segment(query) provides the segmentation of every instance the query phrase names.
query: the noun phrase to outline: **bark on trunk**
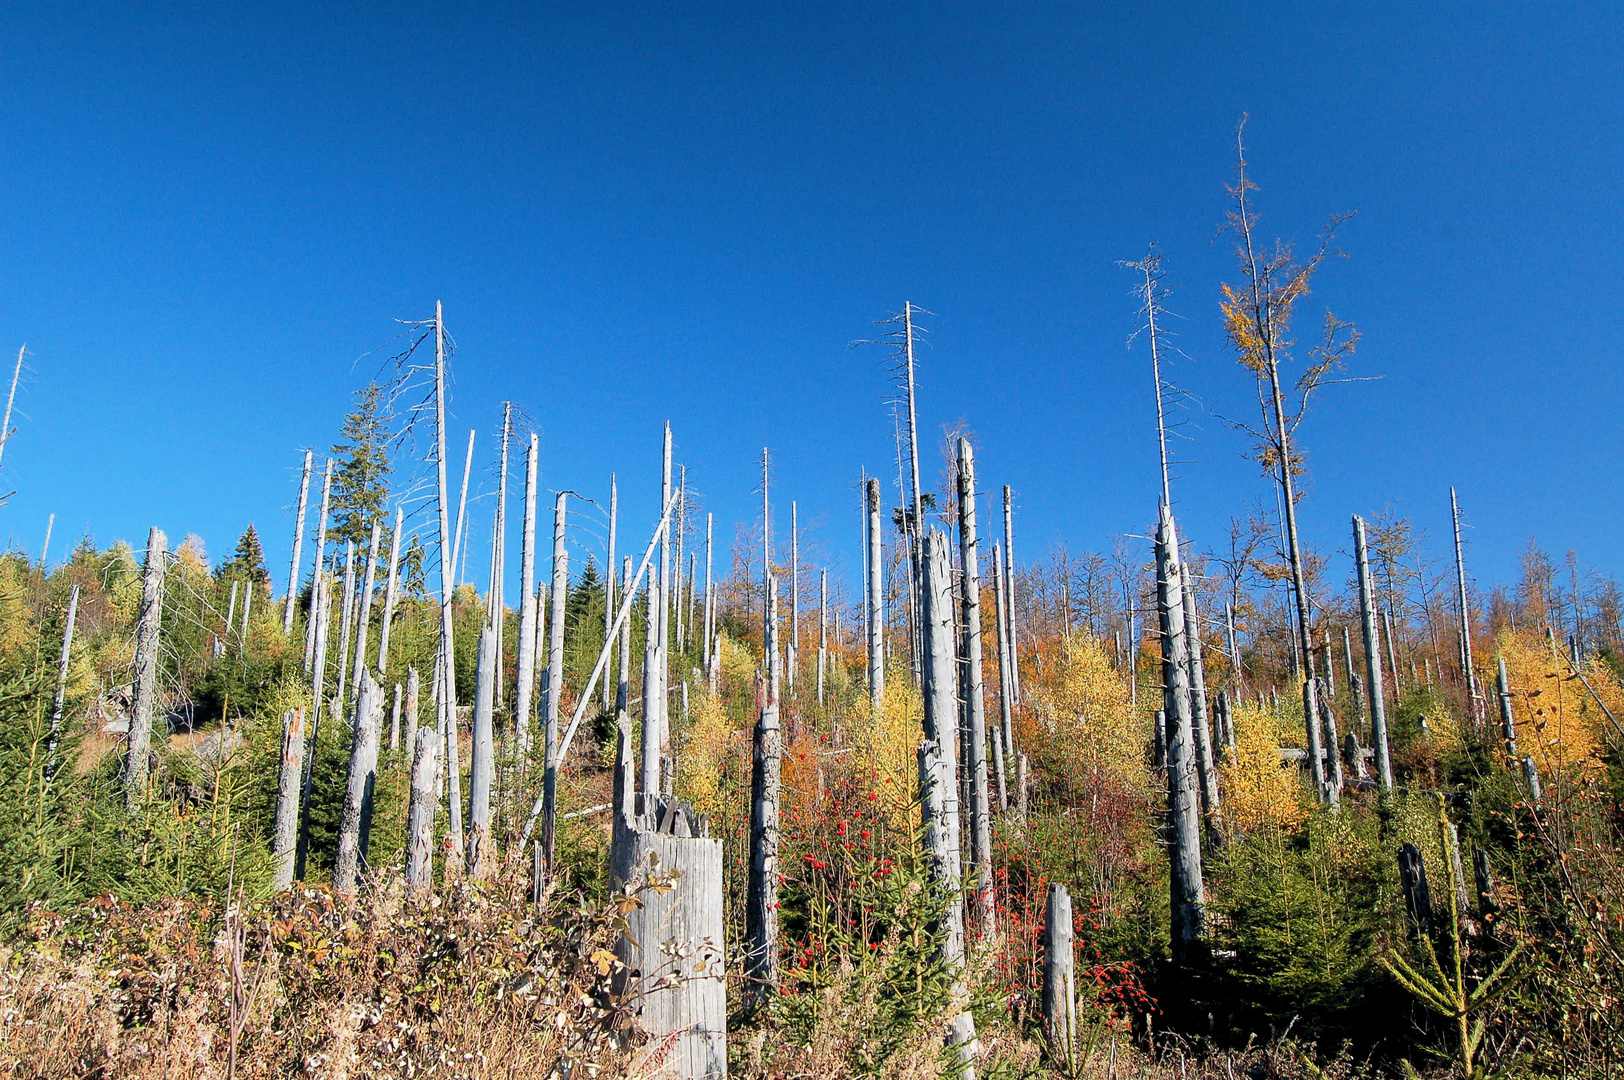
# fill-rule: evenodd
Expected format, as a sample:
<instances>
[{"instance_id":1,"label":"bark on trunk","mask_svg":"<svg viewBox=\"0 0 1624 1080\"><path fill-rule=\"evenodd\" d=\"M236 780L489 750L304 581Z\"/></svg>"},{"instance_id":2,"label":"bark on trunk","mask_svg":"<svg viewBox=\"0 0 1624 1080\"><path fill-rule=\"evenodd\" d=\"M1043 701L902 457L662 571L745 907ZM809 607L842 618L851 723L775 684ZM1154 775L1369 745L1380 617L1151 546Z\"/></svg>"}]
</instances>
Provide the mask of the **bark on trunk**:
<instances>
[{"instance_id":1,"label":"bark on trunk","mask_svg":"<svg viewBox=\"0 0 1624 1080\"><path fill-rule=\"evenodd\" d=\"M357 700L346 790L333 873L333 889L341 894L351 895L356 891L359 875L364 870L370 829L378 752L378 736L381 717L381 694L378 685L367 673L363 672Z\"/></svg>"},{"instance_id":2,"label":"bark on trunk","mask_svg":"<svg viewBox=\"0 0 1624 1080\"><path fill-rule=\"evenodd\" d=\"M437 802L437 752L439 740L436 732L429 726L417 731L413 744L407 829L406 883L409 895L420 900L432 890L432 866L434 821Z\"/></svg>"},{"instance_id":3,"label":"bark on trunk","mask_svg":"<svg viewBox=\"0 0 1624 1080\"><path fill-rule=\"evenodd\" d=\"M1042 999L1044 1036L1049 1053L1056 1062L1070 1068L1075 1066L1080 1047L1076 1011L1074 932L1071 899L1065 885L1050 883L1047 896L1043 934L1044 974Z\"/></svg>"},{"instance_id":4,"label":"bark on trunk","mask_svg":"<svg viewBox=\"0 0 1624 1080\"><path fill-rule=\"evenodd\" d=\"M1352 519L1356 553L1356 564L1361 610L1361 623L1366 665L1366 682L1379 785L1382 792L1390 792L1393 786L1386 718L1386 709L1381 652L1372 580L1369 568L1365 524L1360 516L1354 515Z\"/></svg>"},{"instance_id":5,"label":"bark on trunk","mask_svg":"<svg viewBox=\"0 0 1624 1080\"><path fill-rule=\"evenodd\" d=\"M305 709L297 708L284 713L277 800L275 806L272 847L272 891L278 893L290 889L294 876L299 828L300 788L303 769Z\"/></svg>"},{"instance_id":6,"label":"bark on trunk","mask_svg":"<svg viewBox=\"0 0 1624 1080\"><path fill-rule=\"evenodd\" d=\"M1162 641L1167 760L1170 878L1171 939L1173 961L1181 966L1193 961L1205 928L1198 784L1195 774L1187 637L1182 599L1183 575L1174 520L1165 503L1161 508L1156 547L1158 608Z\"/></svg>"},{"instance_id":7,"label":"bark on trunk","mask_svg":"<svg viewBox=\"0 0 1624 1080\"><path fill-rule=\"evenodd\" d=\"M126 807L133 812L145 799L149 779L151 743L159 668L160 631L163 587L167 558L167 541L163 532L154 527L150 530L144 566L141 602L137 626L131 708L125 778Z\"/></svg>"}]
</instances>

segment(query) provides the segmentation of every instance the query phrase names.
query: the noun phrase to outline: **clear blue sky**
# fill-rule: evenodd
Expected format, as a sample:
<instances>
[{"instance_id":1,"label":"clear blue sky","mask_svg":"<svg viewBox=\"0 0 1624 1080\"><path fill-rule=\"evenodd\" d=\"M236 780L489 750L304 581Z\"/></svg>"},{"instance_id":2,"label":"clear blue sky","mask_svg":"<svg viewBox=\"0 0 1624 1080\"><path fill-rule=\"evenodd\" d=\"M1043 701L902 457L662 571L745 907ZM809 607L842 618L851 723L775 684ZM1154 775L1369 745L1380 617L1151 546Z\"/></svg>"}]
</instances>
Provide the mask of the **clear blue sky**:
<instances>
[{"instance_id":1,"label":"clear blue sky","mask_svg":"<svg viewBox=\"0 0 1624 1080\"><path fill-rule=\"evenodd\" d=\"M1363 331L1355 373L1383 378L1330 393L1301 432L1314 470L1301 517L1311 543L1344 549L1349 514L1396 505L1430 530L1435 555L1447 555L1447 486L1460 488L1479 584L1510 578L1528 536L1618 574L1624 517L1608 477L1618 440L1623 20L1616 5L676 5L628 3L478 11L466 5L342 11L304 5L12 6L0 28L0 352L29 344L16 434L3 455L4 533L37 555L48 512L57 514L56 553L84 531L141 545L148 525L202 536L218 559L250 519L260 526L280 592L302 447L325 447L401 318L426 318L440 297L457 340L454 433L479 428L486 467L502 399L519 401L541 429L544 485L601 496L611 469L622 475L626 532L645 532L655 513L659 424L667 419L722 537L753 516L758 451L773 448L780 492L841 566L856 558L858 471L895 475L883 356L847 346L906 298L935 312L918 379L930 478L941 425L964 420L977 434L984 487L1015 486L1023 559L1058 541L1095 549L1153 519L1156 481L1147 352L1124 347L1136 321L1123 260L1161 242L1186 360L1172 374L1202 402L1187 418L1175 492L1184 532L1202 546L1221 544L1224 520L1271 490L1211 410L1251 413L1251 387L1218 336L1218 284L1237 278L1223 223L1236 119L1245 111L1265 233L1309 243L1330 212L1358 211L1310 301L1309 334L1325 305Z\"/></svg>"}]
</instances>

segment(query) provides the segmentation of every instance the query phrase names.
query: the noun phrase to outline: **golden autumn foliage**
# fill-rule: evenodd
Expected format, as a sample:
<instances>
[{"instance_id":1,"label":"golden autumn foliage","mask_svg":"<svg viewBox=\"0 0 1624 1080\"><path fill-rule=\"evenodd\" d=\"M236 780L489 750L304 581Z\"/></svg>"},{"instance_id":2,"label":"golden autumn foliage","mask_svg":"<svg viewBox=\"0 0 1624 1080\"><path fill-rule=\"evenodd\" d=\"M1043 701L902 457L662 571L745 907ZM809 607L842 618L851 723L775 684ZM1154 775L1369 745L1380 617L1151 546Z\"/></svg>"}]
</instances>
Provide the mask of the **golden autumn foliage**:
<instances>
[{"instance_id":1,"label":"golden autumn foliage","mask_svg":"<svg viewBox=\"0 0 1624 1080\"><path fill-rule=\"evenodd\" d=\"M1295 763L1280 760L1279 747L1299 740L1295 722L1280 713L1254 705L1242 704L1234 706L1235 752L1220 766L1225 818L1230 827L1242 833L1264 827L1294 828L1305 821L1311 809Z\"/></svg>"},{"instance_id":2,"label":"golden autumn foliage","mask_svg":"<svg viewBox=\"0 0 1624 1080\"><path fill-rule=\"evenodd\" d=\"M1494 654L1505 660L1512 699L1512 708L1519 753L1532 756L1543 779L1575 778L1599 770L1608 720L1591 693L1592 688L1615 717L1624 715L1624 690L1610 668L1595 660L1586 660L1580 667L1584 680L1577 678L1567 657L1558 655L1543 633L1507 629L1496 638ZM1495 699L1496 675L1492 655L1479 677L1488 699L1491 721L1497 731L1501 725Z\"/></svg>"},{"instance_id":3,"label":"golden autumn foliage","mask_svg":"<svg viewBox=\"0 0 1624 1080\"><path fill-rule=\"evenodd\" d=\"M1052 645L1053 659L1041 666L1046 678L1028 682L1032 719L1023 732L1037 749L1043 770L1076 786L1104 783L1128 795L1149 795L1150 779L1145 760L1147 721L1132 707L1126 679L1115 669L1104 644L1088 635L1077 635Z\"/></svg>"}]
</instances>

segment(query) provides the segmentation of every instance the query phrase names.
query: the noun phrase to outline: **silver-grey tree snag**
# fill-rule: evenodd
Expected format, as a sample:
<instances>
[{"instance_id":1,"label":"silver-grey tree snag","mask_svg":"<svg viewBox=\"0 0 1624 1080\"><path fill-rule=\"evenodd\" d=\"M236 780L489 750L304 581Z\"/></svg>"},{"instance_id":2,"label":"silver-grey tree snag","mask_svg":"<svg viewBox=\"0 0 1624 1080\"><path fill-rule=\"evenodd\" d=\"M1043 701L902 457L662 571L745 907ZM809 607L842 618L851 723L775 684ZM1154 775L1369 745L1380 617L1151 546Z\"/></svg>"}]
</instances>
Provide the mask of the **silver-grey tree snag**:
<instances>
[{"instance_id":1,"label":"silver-grey tree snag","mask_svg":"<svg viewBox=\"0 0 1624 1080\"><path fill-rule=\"evenodd\" d=\"M867 673L871 704L877 711L882 705L884 689L884 596L880 485L878 479L870 478L866 486L867 510L867 586L865 594L868 633L867 650Z\"/></svg>"},{"instance_id":2,"label":"silver-grey tree snag","mask_svg":"<svg viewBox=\"0 0 1624 1080\"><path fill-rule=\"evenodd\" d=\"M371 820L379 742L382 701L380 688L367 672L363 672L356 702L348 775L333 872L334 891L347 895L355 893L360 873L364 867Z\"/></svg>"},{"instance_id":3,"label":"silver-grey tree snag","mask_svg":"<svg viewBox=\"0 0 1624 1080\"><path fill-rule=\"evenodd\" d=\"M996 933L991 850L991 822L980 600L979 543L977 528L974 454L969 440L961 437L957 443L960 566L960 622L963 639L965 728L970 743L967 758L970 774L972 859L976 879L975 894L979 933L984 940Z\"/></svg>"},{"instance_id":4,"label":"silver-grey tree snag","mask_svg":"<svg viewBox=\"0 0 1624 1080\"><path fill-rule=\"evenodd\" d=\"M1384 795L1394 786L1389 752L1381 650L1372 579L1369 566L1365 524L1361 516L1353 515L1352 520L1356 554L1356 564L1361 610L1361 623L1366 662L1366 680L1379 786Z\"/></svg>"},{"instance_id":5,"label":"silver-grey tree snag","mask_svg":"<svg viewBox=\"0 0 1624 1080\"><path fill-rule=\"evenodd\" d=\"M142 592L137 628L132 695L124 784L127 809L135 811L145 799L150 770L149 761L159 665L160 630L164 579L167 559L167 539L162 531L154 527L150 530L144 566Z\"/></svg>"},{"instance_id":6,"label":"silver-grey tree snag","mask_svg":"<svg viewBox=\"0 0 1624 1080\"><path fill-rule=\"evenodd\" d=\"M539 437L532 432L527 450L521 542L521 599L516 692L514 711L514 735L520 770L524 769L531 743L531 719L536 670L537 621L540 616L535 577L537 508L539 457Z\"/></svg>"},{"instance_id":7,"label":"silver-grey tree snag","mask_svg":"<svg viewBox=\"0 0 1624 1080\"><path fill-rule=\"evenodd\" d=\"M1194 962L1196 946L1205 933L1205 908L1198 787L1195 771L1187 631L1182 600L1183 572L1174 521L1168 506L1161 505L1155 547L1157 570L1157 599L1161 633L1167 773L1170 876L1171 946L1174 963L1182 965Z\"/></svg>"},{"instance_id":8,"label":"silver-grey tree snag","mask_svg":"<svg viewBox=\"0 0 1624 1080\"><path fill-rule=\"evenodd\" d=\"M272 846L272 892L282 892L290 888L294 878L296 851L298 840L304 736L304 708L296 708L284 713L280 760L278 791L275 807Z\"/></svg>"},{"instance_id":9,"label":"silver-grey tree snag","mask_svg":"<svg viewBox=\"0 0 1624 1080\"><path fill-rule=\"evenodd\" d=\"M66 616L54 695L46 750L45 779L47 783L54 777L57 766L56 757L65 708L73 638L75 630L80 592L80 586L76 584L71 589Z\"/></svg>"},{"instance_id":10,"label":"silver-grey tree snag","mask_svg":"<svg viewBox=\"0 0 1624 1080\"><path fill-rule=\"evenodd\" d=\"M763 673L758 684L759 710L753 737L752 788L749 873L747 884L745 974L750 981L749 997L755 1007L760 1007L776 989L778 977L778 878L780 763L779 703L776 692L778 681L772 669L779 663L777 644L777 582L769 575L766 580L766 607Z\"/></svg>"},{"instance_id":11,"label":"silver-grey tree snag","mask_svg":"<svg viewBox=\"0 0 1624 1080\"><path fill-rule=\"evenodd\" d=\"M301 558L313 457L312 451L306 450L304 457L290 564L289 583L284 603L283 622L283 632L288 635L292 630L297 597Z\"/></svg>"}]
</instances>

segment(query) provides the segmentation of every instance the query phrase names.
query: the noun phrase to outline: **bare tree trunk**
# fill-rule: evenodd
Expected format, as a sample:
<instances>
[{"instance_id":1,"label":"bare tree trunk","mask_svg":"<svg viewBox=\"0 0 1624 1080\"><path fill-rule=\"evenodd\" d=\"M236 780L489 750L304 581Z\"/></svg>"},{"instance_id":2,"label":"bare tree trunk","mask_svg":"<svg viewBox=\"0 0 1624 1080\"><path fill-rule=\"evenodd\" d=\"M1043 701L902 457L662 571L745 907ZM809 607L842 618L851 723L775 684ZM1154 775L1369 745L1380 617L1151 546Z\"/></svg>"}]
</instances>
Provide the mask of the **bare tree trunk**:
<instances>
[{"instance_id":1,"label":"bare tree trunk","mask_svg":"<svg viewBox=\"0 0 1624 1080\"><path fill-rule=\"evenodd\" d=\"M467 532L467 521L466 508L475 438L475 430L470 430L465 458L453 543L451 564L453 591L465 575L458 571L466 565Z\"/></svg>"},{"instance_id":2,"label":"bare tree trunk","mask_svg":"<svg viewBox=\"0 0 1624 1080\"><path fill-rule=\"evenodd\" d=\"M827 620L828 596L828 570L823 568L820 572L819 635L819 642L817 658L817 701L821 707L825 702L825 688L828 657L828 624Z\"/></svg>"},{"instance_id":3,"label":"bare tree trunk","mask_svg":"<svg viewBox=\"0 0 1624 1080\"><path fill-rule=\"evenodd\" d=\"M310 751L306 757L301 791L300 826L295 875L303 878L309 842L309 810L313 784L314 764L319 744L320 723L325 697L326 654L331 617L330 576L323 572L317 572L312 595L314 642L313 658Z\"/></svg>"},{"instance_id":4,"label":"bare tree trunk","mask_svg":"<svg viewBox=\"0 0 1624 1080\"><path fill-rule=\"evenodd\" d=\"M682 620L683 566L686 525L686 465L678 466L678 501L676 509L676 528L674 574L672 585L667 587L667 616L674 624L674 637L676 646L680 651L686 647L685 629Z\"/></svg>"},{"instance_id":5,"label":"bare tree trunk","mask_svg":"<svg viewBox=\"0 0 1624 1080\"><path fill-rule=\"evenodd\" d=\"M223 640L228 641L232 633L235 620L238 594L242 583L235 580L231 581L231 590L229 598L227 615L224 621L223 637L216 637L216 656L220 655L219 642Z\"/></svg>"},{"instance_id":6,"label":"bare tree trunk","mask_svg":"<svg viewBox=\"0 0 1624 1080\"><path fill-rule=\"evenodd\" d=\"M345 690L348 684L352 623L355 612L355 555L353 542L346 542L345 568L341 588L340 647L337 674L336 710L346 710L348 703Z\"/></svg>"},{"instance_id":7,"label":"bare tree trunk","mask_svg":"<svg viewBox=\"0 0 1624 1080\"><path fill-rule=\"evenodd\" d=\"M252 583L247 583L244 592L244 598L243 611L239 636L239 645L245 644L249 626L249 619L255 587Z\"/></svg>"},{"instance_id":8,"label":"bare tree trunk","mask_svg":"<svg viewBox=\"0 0 1624 1080\"><path fill-rule=\"evenodd\" d=\"M1393 784L1386 719L1386 708L1380 645L1364 522L1360 516L1354 515L1352 520L1356 552L1356 565L1360 598L1362 631L1366 660L1366 679L1379 785L1384 794L1391 792Z\"/></svg>"},{"instance_id":9,"label":"bare tree trunk","mask_svg":"<svg viewBox=\"0 0 1624 1080\"><path fill-rule=\"evenodd\" d=\"M715 606L713 599L713 514L707 512L706 531L705 593L704 604L704 632L703 649L707 674L713 692L717 690L713 656L715 650L714 629Z\"/></svg>"},{"instance_id":10,"label":"bare tree trunk","mask_svg":"<svg viewBox=\"0 0 1624 1080\"><path fill-rule=\"evenodd\" d=\"M322 495L314 558L311 596L307 619L304 671L308 674L314 662L314 648L318 606L321 590L318 586L325 574L325 545L329 509L332 472L332 461L329 457L325 466Z\"/></svg>"},{"instance_id":11,"label":"bare tree trunk","mask_svg":"<svg viewBox=\"0 0 1624 1080\"><path fill-rule=\"evenodd\" d=\"M604 626L605 641L607 642L611 633L615 610L615 576L618 506L618 488L615 475L611 473L608 532L604 579L605 601ZM601 706L606 712L611 706L611 670L606 672L602 683Z\"/></svg>"},{"instance_id":12,"label":"bare tree trunk","mask_svg":"<svg viewBox=\"0 0 1624 1080\"><path fill-rule=\"evenodd\" d=\"M428 894L432 888L433 831L437 799L436 789L438 736L432 728L424 727L418 731L412 743L412 760L407 829L406 883L409 896L419 899Z\"/></svg>"},{"instance_id":13,"label":"bare tree trunk","mask_svg":"<svg viewBox=\"0 0 1624 1080\"><path fill-rule=\"evenodd\" d=\"M1182 601L1183 575L1175 526L1169 508L1161 505L1156 547L1158 608L1162 640L1164 699L1166 725L1172 958L1177 965L1191 964L1205 929L1205 905L1197 786L1194 765L1187 631Z\"/></svg>"},{"instance_id":14,"label":"bare tree trunk","mask_svg":"<svg viewBox=\"0 0 1624 1080\"><path fill-rule=\"evenodd\" d=\"M514 724L515 740L520 770L524 769L530 748L532 705L535 680L538 608L535 577L537 496L539 457L539 438L532 432L527 450L521 547L521 600Z\"/></svg>"},{"instance_id":15,"label":"bare tree trunk","mask_svg":"<svg viewBox=\"0 0 1624 1080\"><path fill-rule=\"evenodd\" d=\"M662 531L660 571L656 592L650 595L658 599L658 635L656 643L656 697L658 749L660 766L660 792L666 793L674 783L674 768L670 756L669 693L669 674L668 659L670 639L671 547L671 528L669 516ZM663 435L661 504L663 509L672 505L672 440L670 424L666 422Z\"/></svg>"},{"instance_id":16,"label":"bare tree trunk","mask_svg":"<svg viewBox=\"0 0 1624 1080\"><path fill-rule=\"evenodd\" d=\"M983 941L996 933L991 850L991 819L988 777L987 740L980 604L979 545L977 526L974 454L969 440L961 437L957 444L960 566L960 605L965 665L965 703L969 749L967 760L970 774L972 858L976 880L975 895L980 935Z\"/></svg>"},{"instance_id":17,"label":"bare tree trunk","mask_svg":"<svg viewBox=\"0 0 1624 1080\"><path fill-rule=\"evenodd\" d=\"M455 588L457 554L449 516L449 489L446 464L445 424L445 362L443 312L441 303L437 300L435 322L435 423L441 600L441 621L438 660L439 675L438 726L445 741L448 800L450 815L448 837L451 847L447 865L459 866L465 853L461 816L459 760L457 749L457 726L452 604ZM467 462L465 466L463 492L466 497L466 479L471 462L473 435L471 431ZM459 508L459 533L463 513Z\"/></svg>"},{"instance_id":18,"label":"bare tree trunk","mask_svg":"<svg viewBox=\"0 0 1624 1080\"><path fill-rule=\"evenodd\" d=\"M617 684L615 699L615 709L617 717L625 717L629 715L630 650L631 632L631 620L627 619L622 621L619 633ZM632 560L629 555L623 558L621 585L621 595L623 599L631 593L633 587ZM635 790L634 785L627 790Z\"/></svg>"},{"instance_id":19,"label":"bare tree trunk","mask_svg":"<svg viewBox=\"0 0 1624 1080\"><path fill-rule=\"evenodd\" d=\"M790 611L791 615L787 659L787 692L793 699L799 654L799 575L800 567L798 541L798 503L792 499L791 515Z\"/></svg>"},{"instance_id":20,"label":"bare tree trunk","mask_svg":"<svg viewBox=\"0 0 1624 1080\"><path fill-rule=\"evenodd\" d=\"M304 731L304 708L297 708L284 712L277 800L275 806L272 848L272 892L279 893L290 888L294 877L299 828L300 786L303 769Z\"/></svg>"},{"instance_id":21,"label":"bare tree trunk","mask_svg":"<svg viewBox=\"0 0 1624 1080\"><path fill-rule=\"evenodd\" d=\"M1075 1067L1080 1049L1076 1012L1074 933L1071 898L1064 885L1051 882L1048 889L1043 931L1044 975L1042 999L1044 1036L1049 1053L1056 1062L1068 1067Z\"/></svg>"},{"instance_id":22,"label":"bare tree trunk","mask_svg":"<svg viewBox=\"0 0 1624 1080\"><path fill-rule=\"evenodd\" d=\"M1476 675L1472 643L1472 617L1468 596L1459 508L1455 490L1452 486L1450 490L1457 580L1457 589L1461 631L1460 658L1464 682L1468 692L1474 730L1481 730L1484 719L1484 708L1483 697Z\"/></svg>"},{"instance_id":23,"label":"bare tree trunk","mask_svg":"<svg viewBox=\"0 0 1624 1080\"><path fill-rule=\"evenodd\" d=\"M349 896L355 892L359 875L365 867L378 754L378 733L381 716L381 694L377 683L364 671L357 697L345 800L340 826L332 880L335 891Z\"/></svg>"},{"instance_id":24,"label":"bare tree trunk","mask_svg":"<svg viewBox=\"0 0 1624 1080\"><path fill-rule=\"evenodd\" d=\"M965 951L958 786L954 779L958 719L955 644L952 632L953 599L947 537L933 527L921 542L921 616L923 663L924 737L918 749L921 809L932 884L948 902L943 918L945 932L941 957L955 979L950 994L949 1046L956 1049L961 1076L973 1077L976 1048L974 1022L968 1007L968 992L964 976Z\"/></svg>"},{"instance_id":25,"label":"bare tree trunk","mask_svg":"<svg viewBox=\"0 0 1624 1080\"><path fill-rule=\"evenodd\" d=\"M59 659L57 683L54 696L46 754L45 778L48 783L54 777L57 767L56 755L65 708L67 685L80 591L80 586L76 584L71 589Z\"/></svg>"},{"instance_id":26,"label":"bare tree trunk","mask_svg":"<svg viewBox=\"0 0 1624 1080\"><path fill-rule=\"evenodd\" d=\"M750 997L757 1009L769 999L778 982L778 872L780 773L780 752L779 703L774 694L775 679L771 670L778 662L776 635L777 582L770 576L766 580L767 637L764 650L764 674L757 687L760 706L753 742L752 798L749 877L747 889L745 974L750 983Z\"/></svg>"},{"instance_id":27,"label":"bare tree trunk","mask_svg":"<svg viewBox=\"0 0 1624 1080\"><path fill-rule=\"evenodd\" d=\"M1517 737L1514 720L1512 696L1506 666L1503 657L1497 657L1497 687L1503 739L1506 753L1512 759L1516 759L1518 755Z\"/></svg>"},{"instance_id":28,"label":"bare tree trunk","mask_svg":"<svg viewBox=\"0 0 1624 1080\"><path fill-rule=\"evenodd\" d=\"M468 822L467 873L471 879L482 879L491 871L493 859L490 813L491 790L494 768L494 704L498 648L495 627L488 622L482 629L478 649L476 690L471 737L470 801Z\"/></svg>"},{"instance_id":29,"label":"bare tree trunk","mask_svg":"<svg viewBox=\"0 0 1624 1080\"><path fill-rule=\"evenodd\" d=\"M10 422L16 393L26 349L24 344L19 350L13 376L11 383L3 419L0 419L0 454L1 456L12 432Z\"/></svg>"},{"instance_id":30,"label":"bare tree trunk","mask_svg":"<svg viewBox=\"0 0 1624 1080\"><path fill-rule=\"evenodd\" d=\"M868 680L871 703L876 710L881 706L884 691L883 568L880 485L878 479L870 479L867 484L867 537L868 571L866 599L868 630Z\"/></svg>"},{"instance_id":31,"label":"bare tree trunk","mask_svg":"<svg viewBox=\"0 0 1624 1080\"><path fill-rule=\"evenodd\" d=\"M506 610L505 606L506 504L512 404L504 403L503 432L500 457L499 488L493 542L493 570L487 603L489 619L494 633L494 657L493 707L501 707L503 700L505 620Z\"/></svg>"},{"instance_id":32,"label":"bare tree trunk","mask_svg":"<svg viewBox=\"0 0 1624 1080\"><path fill-rule=\"evenodd\" d=\"M1000 750L995 761L999 779L1001 809L1008 810L1003 792L1008 768L1016 753L1013 737L1012 717L1014 697L1014 676L1010 653L1010 639L1008 619L1008 592L1005 572L1006 566L999 545L994 544L992 554L1000 686Z\"/></svg>"},{"instance_id":33,"label":"bare tree trunk","mask_svg":"<svg viewBox=\"0 0 1624 1080\"><path fill-rule=\"evenodd\" d=\"M1318 696L1318 679L1310 671L1301 687L1307 748L1312 784L1317 796L1322 802L1330 799L1324 765L1324 752Z\"/></svg>"},{"instance_id":34,"label":"bare tree trunk","mask_svg":"<svg viewBox=\"0 0 1624 1080\"><path fill-rule=\"evenodd\" d=\"M1388 671L1393 675L1393 694L1396 703L1401 694L1401 683L1396 656L1396 641L1391 608L1384 613L1386 633L1386 644L1388 656Z\"/></svg>"},{"instance_id":35,"label":"bare tree trunk","mask_svg":"<svg viewBox=\"0 0 1624 1080\"><path fill-rule=\"evenodd\" d=\"M1226 602L1225 607L1226 630L1230 663L1232 667L1234 686L1238 695L1243 695L1242 662L1235 629L1234 614L1232 605Z\"/></svg>"},{"instance_id":36,"label":"bare tree trunk","mask_svg":"<svg viewBox=\"0 0 1624 1080\"><path fill-rule=\"evenodd\" d=\"M398 595L399 564L401 555L401 540L403 528L403 507L397 506L391 543L387 583L378 654L378 669L381 675L387 673L390 636Z\"/></svg>"},{"instance_id":37,"label":"bare tree trunk","mask_svg":"<svg viewBox=\"0 0 1624 1080\"><path fill-rule=\"evenodd\" d=\"M133 812L144 802L149 778L149 760L159 666L160 632L163 588L167 557L167 541L163 532L155 527L150 530L144 566L141 603L137 626L131 709L128 734L128 750L125 772L126 807Z\"/></svg>"},{"instance_id":38,"label":"bare tree trunk","mask_svg":"<svg viewBox=\"0 0 1624 1080\"><path fill-rule=\"evenodd\" d=\"M1181 580L1181 598L1186 633L1193 729L1199 770L1203 817L1209 827L1209 836L1216 838L1222 827L1222 812L1217 770L1209 722L1201 635L1190 577L1186 573Z\"/></svg>"},{"instance_id":39,"label":"bare tree trunk","mask_svg":"<svg viewBox=\"0 0 1624 1080\"><path fill-rule=\"evenodd\" d=\"M1007 649L1009 654L1009 670L1012 706L1020 700L1021 692L1015 612L1015 579L1013 573L1012 493L1009 485L1003 485L1004 542L1003 553L1003 568Z\"/></svg>"},{"instance_id":40,"label":"bare tree trunk","mask_svg":"<svg viewBox=\"0 0 1624 1080\"><path fill-rule=\"evenodd\" d=\"M376 582L377 557L381 536L381 525L374 521L371 532L363 585L356 624L356 646L354 654L352 677L354 684L359 687L361 673L367 669L368 634Z\"/></svg>"},{"instance_id":41,"label":"bare tree trunk","mask_svg":"<svg viewBox=\"0 0 1624 1080\"><path fill-rule=\"evenodd\" d=\"M558 721L563 685L564 622L568 589L568 556L566 546L567 493L561 492L556 496L551 596L551 624L547 678L545 686L543 808L542 848L549 876L553 865L558 757Z\"/></svg>"},{"instance_id":42,"label":"bare tree trunk","mask_svg":"<svg viewBox=\"0 0 1624 1080\"><path fill-rule=\"evenodd\" d=\"M1328 680L1316 678L1318 705L1325 734L1326 757L1329 767L1329 774L1326 781L1327 802L1334 811L1340 809L1340 796L1344 783L1344 772L1337 726L1331 702L1331 691Z\"/></svg>"},{"instance_id":43,"label":"bare tree trunk","mask_svg":"<svg viewBox=\"0 0 1624 1080\"><path fill-rule=\"evenodd\" d=\"M650 797L659 795L661 786L660 735L660 718L658 698L658 664L659 604L658 567L657 563L649 569L649 579L645 592L646 625L643 670L643 714L641 740L641 792Z\"/></svg>"},{"instance_id":44,"label":"bare tree trunk","mask_svg":"<svg viewBox=\"0 0 1624 1080\"><path fill-rule=\"evenodd\" d=\"M1350 699L1350 717L1356 718L1361 710L1359 678L1354 664L1350 629L1345 623L1341 629L1344 664L1347 675L1347 687ZM1355 720L1350 720L1350 729L1356 726Z\"/></svg>"}]
</instances>

